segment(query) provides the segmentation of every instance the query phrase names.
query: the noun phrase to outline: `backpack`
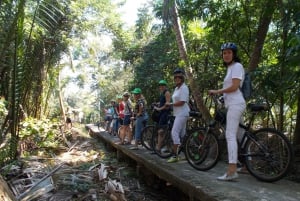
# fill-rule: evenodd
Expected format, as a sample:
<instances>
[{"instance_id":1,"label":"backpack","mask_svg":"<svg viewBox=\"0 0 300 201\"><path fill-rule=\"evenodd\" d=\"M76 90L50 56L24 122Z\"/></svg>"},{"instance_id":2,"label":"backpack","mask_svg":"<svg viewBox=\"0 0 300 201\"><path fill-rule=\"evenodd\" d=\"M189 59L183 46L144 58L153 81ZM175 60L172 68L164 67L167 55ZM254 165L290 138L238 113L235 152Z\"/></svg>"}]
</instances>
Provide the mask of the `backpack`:
<instances>
[{"instance_id":1,"label":"backpack","mask_svg":"<svg viewBox=\"0 0 300 201\"><path fill-rule=\"evenodd\" d=\"M252 93L253 90L252 85L251 77L249 72L245 72L245 75L244 80L241 87L240 86L240 91L241 91L245 100L247 100L251 97Z\"/></svg>"}]
</instances>

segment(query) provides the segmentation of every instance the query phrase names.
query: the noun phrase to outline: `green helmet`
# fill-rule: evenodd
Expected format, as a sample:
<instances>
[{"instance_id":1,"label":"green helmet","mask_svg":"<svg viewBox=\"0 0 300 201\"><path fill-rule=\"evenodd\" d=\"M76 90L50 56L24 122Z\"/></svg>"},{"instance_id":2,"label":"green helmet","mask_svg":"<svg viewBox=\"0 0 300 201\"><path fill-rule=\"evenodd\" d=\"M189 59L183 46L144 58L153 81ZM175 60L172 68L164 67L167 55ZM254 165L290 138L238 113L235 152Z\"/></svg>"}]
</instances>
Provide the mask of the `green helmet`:
<instances>
[{"instance_id":1,"label":"green helmet","mask_svg":"<svg viewBox=\"0 0 300 201\"><path fill-rule=\"evenodd\" d=\"M134 94L141 94L141 89L140 88L136 88L131 92Z\"/></svg>"},{"instance_id":2,"label":"green helmet","mask_svg":"<svg viewBox=\"0 0 300 201\"><path fill-rule=\"evenodd\" d=\"M166 86L167 84L168 83L164 80L160 80L159 83L159 85L163 85Z\"/></svg>"}]
</instances>

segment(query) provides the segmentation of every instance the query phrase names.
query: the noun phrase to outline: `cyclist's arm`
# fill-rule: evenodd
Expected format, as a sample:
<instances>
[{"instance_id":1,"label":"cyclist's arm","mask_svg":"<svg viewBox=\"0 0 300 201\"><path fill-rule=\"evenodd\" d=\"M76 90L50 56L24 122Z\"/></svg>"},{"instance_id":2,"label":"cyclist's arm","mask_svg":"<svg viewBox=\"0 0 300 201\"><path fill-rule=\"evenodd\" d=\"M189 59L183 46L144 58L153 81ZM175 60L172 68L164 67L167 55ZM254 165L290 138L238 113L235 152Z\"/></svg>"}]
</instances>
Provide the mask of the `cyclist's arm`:
<instances>
[{"instance_id":1,"label":"cyclist's arm","mask_svg":"<svg viewBox=\"0 0 300 201\"><path fill-rule=\"evenodd\" d=\"M156 109L159 111L166 109L168 109L170 106L171 99L171 95L169 91L166 91L165 95L166 103L161 107Z\"/></svg>"}]
</instances>

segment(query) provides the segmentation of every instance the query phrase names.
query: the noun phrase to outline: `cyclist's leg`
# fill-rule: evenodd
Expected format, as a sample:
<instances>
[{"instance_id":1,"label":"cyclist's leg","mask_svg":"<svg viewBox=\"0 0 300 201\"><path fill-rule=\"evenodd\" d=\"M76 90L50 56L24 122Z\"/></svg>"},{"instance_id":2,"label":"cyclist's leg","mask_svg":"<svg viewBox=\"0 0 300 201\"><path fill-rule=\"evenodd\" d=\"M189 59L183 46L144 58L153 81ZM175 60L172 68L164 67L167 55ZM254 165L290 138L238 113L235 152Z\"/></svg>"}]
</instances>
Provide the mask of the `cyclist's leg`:
<instances>
[{"instance_id":1,"label":"cyclist's leg","mask_svg":"<svg viewBox=\"0 0 300 201\"><path fill-rule=\"evenodd\" d=\"M164 138L164 129L163 128L159 128L157 132L158 132L158 135L157 144L155 148L158 150L160 150L162 145L162 142Z\"/></svg>"},{"instance_id":2,"label":"cyclist's leg","mask_svg":"<svg viewBox=\"0 0 300 201\"><path fill-rule=\"evenodd\" d=\"M147 112L146 111L143 117L142 129L146 127L148 122L149 117Z\"/></svg>"},{"instance_id":3,"label":"cyclist's leg","mask_svg":"<svg viewBox=\"0 0 300 201\"><path fill-rule=\"evenodd\" d=\"M133 137L132 127L131 129L130 126L126 126L125 131L125 135L127 136L127 140L129 144L131 144Z\"/></svg>"},{"instance_id":4,"label":"cyclist's leg","mask_svg":"<svg viewBox=\"0 0 300 201\"><path fill-rule=\"evenodd\" d=\"M186 130L186 125L188 117L186 117L177 116L174 121L171 134L172 134L173 146L173 156L167 161L170 162L174 162L178 160L178 152L180 144L180 136L182 136L185 134Z\"/></svg>"},{"instance_id":5,"label":"cyclist's leg","mask_svg":"<svg viewBox=\"0 0 300 201\"><path fill-rule=\"evenodd\" d=\"M109 134L111 134L112 136L114 124L114 120L113 118L110 122L109 130Z\"/></svg>"},{"instance_id":6,"label":"cyclist's leg","mask_svg":"<svg viewBox=\"0 0 300 201\"><path fill-rule=\"evenodd\" d=\"M226 138L227 142L228 158L228 163L229 163L227 171L225 175L226 176L235 174L237 171L237 157L238 151L237 138L237 134L239 126L240 119L245 109L245 105L244 104L240 105L230 105L228 108L226 120Z\"/></svg>"},{"instance_id":7,"label":"cyclist's leg","mask_svg":"<svg viewBox=\"0 0 300 201\"><path fill-rule=\"evenodd\" d=\"M169 112L161 112L159 119L158 126L157 135L158 133L157 144L155 148L158 150L160 150L162 145L162 143L164 139L166 131L168 124L168 120Z\"/></svg>"},{"instance_id":8,"label":"cyclist's leg","mask_svg":"<svg viewBox=\"0 0 300 201\"><path fill-rule=\"evenodd\" d=\"M116 117L114 127L114 131L113 135L116 136L118 131L119 125L119 119L117 118Z\"/></svg>"},{"instance_id":9,"label":"cyclist's leg","mask_svg":"<svg viewBox=\"0 0 300 201\"><path fill-rule=\"evenodd\" d=\"M129 132L128 134L129 130L130 120L130 115L125 115L122 128L120 133L121 143L123 143L124 145L125 141L126 135L127 137L129 142L131 142L131 140L129 136Z\"/></svg>"},{"instance_id":10,"label":"cyclist's leg","mask_svg":"<svg viewBox=\"0 0 300 201\"><path fill-rule=\"evenodd\" d=\"M135 145L137 146L141 141L141 133L143 126L144 119L141 115L141 117L137 117L136 119L135 126Z\"/></svg>"}]
</instances>

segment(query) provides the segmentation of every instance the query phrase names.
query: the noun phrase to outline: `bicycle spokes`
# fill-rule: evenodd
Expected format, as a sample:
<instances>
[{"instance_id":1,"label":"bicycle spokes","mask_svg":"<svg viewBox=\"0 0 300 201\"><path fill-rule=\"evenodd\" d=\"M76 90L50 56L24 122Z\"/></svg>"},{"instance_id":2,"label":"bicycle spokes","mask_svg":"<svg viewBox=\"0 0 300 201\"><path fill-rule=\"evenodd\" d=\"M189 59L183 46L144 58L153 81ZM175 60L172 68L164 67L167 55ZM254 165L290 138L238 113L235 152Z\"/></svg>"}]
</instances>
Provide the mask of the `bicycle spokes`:
<instances>
[{"instance_id":1,"label":"bicycle spokes","mask_svg":"<svg viewBox=\"0 0 300 201\"><path fill-rule=\"evenodd\" d=\"M213 167L217 162L218 156L219 156L218 147L218 143L215 136L212 133L206 134L204 130L197 130L199 131L194 131L188 139L186 145L185 153L188 161L191 165L193 167L196 169L201 170L207 170Z\"/></svg>"},{"instance_id":2,"label":"bicycle spokes","mask_svg":"<svg viewBox=\"0 0 300 201\"><path fill-rule=\"evenodd\" d=\"M263 129L255 134L255 139L248 140L245 147L245 153L246 165L250 173L257 178L261 180L270 182L275 181L283 177L287 172L290 166L292 158L291 148L286 138L281 134L273 130Z\"/></svg>"}]
</instances>

